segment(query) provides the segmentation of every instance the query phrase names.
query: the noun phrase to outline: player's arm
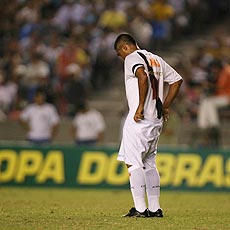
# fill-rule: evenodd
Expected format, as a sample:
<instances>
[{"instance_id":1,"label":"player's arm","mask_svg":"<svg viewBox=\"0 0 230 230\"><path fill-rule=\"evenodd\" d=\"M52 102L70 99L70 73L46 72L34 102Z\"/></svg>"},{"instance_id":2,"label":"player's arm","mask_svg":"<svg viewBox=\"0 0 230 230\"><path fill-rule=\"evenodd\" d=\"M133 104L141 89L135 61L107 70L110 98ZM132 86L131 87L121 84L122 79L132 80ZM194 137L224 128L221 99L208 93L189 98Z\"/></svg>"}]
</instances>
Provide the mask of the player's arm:
<instances>
[{"instance_id":1,"label":"player's arm","mask_svg":"<svg viewBox=\"0 0 230 230\"><path fill-rule=\"evenodd\" d=\"M51 138L53 139L57 134L59 127L59 123L57 123L52 126Z\"/></svg>"},{"instance_id":2,"label":"player's arm","mask_svg":"<svg viewBox=\"0 0 230 230\"><path fill-rule=\"evenodd\" d=\"M181 78L180 80L175 82L175 83L169 85L169 90L167 95L163 104L163 117L164 121L167 121L169 117L169 108L171 104L177 95L179 91L181 85L183 81Z\"/></svg>"},{"instance_id":3,"label":"player's arm","mask_svg":"<svg viewBox=\"0 0 230 230\"><path fill-rule=\"evenodd\" d=\"M22 118L19 120L21 125L27 133L28 132L30 131L30 126L28 121L24 120Z\"/></svg>"},{"instance_id":4,"label":"player's arm","mask_svg":"<svg viewBox=\"0 0 230 230\"><path fill-rule=\"evenodd\" d=\"M98 133L97 139L97 143L101 143L103 141L104 137L104 132L102 131Z\"/></svg>"},{"instance_id":5,"label":"player's arm","mask_svg":"<svg viewBox=\"0 0 230 230\"><path fill-rule=\"evenodd\" d=\"M73 140L77 140L76 139L77 128L72 124L71 129L70 131L73 138Z\"/></svg>"},{"instance_id":6,"label":"player's arm","mask_svg":"<svg viewBox=\"0 0 230 230\"><path fill-rule=\"evenodd\" d=\"M137 123L140 119L144 119L144 115L143 114L144 110L144 106L148 90L148 77L145 71L144 66L141 66L136 70L135 75L138 79L139 95L139 103L138 107L134 116L134 119Z\"/></svg>"},{"instance_id":7,"label":"player's arm","mask_svg":"<svg viewBox=\"0 0 230 230\"><path fill-rule=\"evenodd\" d=\"M29 132L31 128L30 125L30 121L31 117L29 111L28 113L28 109L24 109L26 110L23 110L21 114L20 113L20 117L19 120L20 124L25 131L28 132Z\"/></svg>"}]
</instances>

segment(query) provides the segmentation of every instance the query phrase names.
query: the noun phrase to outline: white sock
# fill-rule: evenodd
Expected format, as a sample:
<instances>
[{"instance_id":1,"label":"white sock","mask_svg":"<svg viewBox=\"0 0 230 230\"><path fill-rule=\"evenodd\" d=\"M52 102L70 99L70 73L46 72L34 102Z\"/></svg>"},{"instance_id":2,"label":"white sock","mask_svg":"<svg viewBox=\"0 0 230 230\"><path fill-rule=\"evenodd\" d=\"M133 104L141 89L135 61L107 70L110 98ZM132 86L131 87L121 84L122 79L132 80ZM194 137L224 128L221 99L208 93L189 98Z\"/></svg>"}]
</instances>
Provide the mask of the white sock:
<instances>
[{"instance_id":1,"label":"white sock","mask_svg":"<svg viewBox=\"0 0 230 230\"><path fill-rule=\"evenodd\" d=\"M148 209L153 212L158 211L156 210L160 209L159 199L160 195L160 177L158 171L156 167L152 168L149 168L145 169L145 173L146 189L148 201Z\"/></svg>"},{"instance_id":2,"label":"white sock","mask_svg":"<svg viewBox=\"0 0 230 230\"><path fill-rule=\"evenodd\" d=\"M128 168L129 175L130 185L131 190L134 203L136 210L140 212L144 212L146 208L145 195L145 181L144 172L143 168L138 167L134 166L132 166Z\"/></svg>"}]
</instances>

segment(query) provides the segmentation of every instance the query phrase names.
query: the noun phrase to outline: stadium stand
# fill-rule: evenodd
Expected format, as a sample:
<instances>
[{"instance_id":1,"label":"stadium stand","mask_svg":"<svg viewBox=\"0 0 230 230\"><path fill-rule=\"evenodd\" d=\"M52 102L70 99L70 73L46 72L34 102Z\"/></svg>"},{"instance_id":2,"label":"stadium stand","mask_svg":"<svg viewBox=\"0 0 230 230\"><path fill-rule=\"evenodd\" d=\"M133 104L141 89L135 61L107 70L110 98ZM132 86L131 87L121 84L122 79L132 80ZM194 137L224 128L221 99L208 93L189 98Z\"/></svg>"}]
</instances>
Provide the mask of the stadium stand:
<instances>
[{"instance_id":1,"label":"stadium stand","mask_svg":"<svg viewBox=\"0 0 230 230\"><path fill-rule=\"evenodd\" d=\"M80 79L87 92L84 96L91 106L102 112L105 117L107 125L104 144L118 144L120 139L120 128L126 108L123 80L122 64L115 55L112 46L116 34L122 31L127 31L137 36L138 42L147 49L153 49L167 60L185 79L183 87L170 123L166 125L161 141L163 145L179 145L200 146L200 142L191 138L198 132L196 123L197 107L201 95L200 90L206 78L208 64L215 58L219 58L224 62L229 62L230 37L229 26L230 5L228 0L218 1L181 1L169 0L171 16L167 20L167 36L155 47L154 40L153 24L157 19L152 16L151 12L161 1L156 0L134 1L100 1L50 0L46 1L26 0L13 0L10 5L4 0L0 4L2 13L0 41L0 99L0 142L17 141L21 143L25 140L25 134L19 125L17 120L22 109L32 101L35 88L41 86L47 90L48 101L56 106L61 116L61 125L54 143L73 144L69 131L72 115L64 94L66 86L69 82L67 71L74 62L80 69ZM227 107L220 110L221 122L221 145L226 147L229 143L230 129L229 119L230 109ZM115 16L112 24L108 23L111 15ZM143 29L143 33L139 33L136 24ZM162 19L163 15L157 15ZM174 127L177 127L176 133Z\"/></svg>"}]
</instances>

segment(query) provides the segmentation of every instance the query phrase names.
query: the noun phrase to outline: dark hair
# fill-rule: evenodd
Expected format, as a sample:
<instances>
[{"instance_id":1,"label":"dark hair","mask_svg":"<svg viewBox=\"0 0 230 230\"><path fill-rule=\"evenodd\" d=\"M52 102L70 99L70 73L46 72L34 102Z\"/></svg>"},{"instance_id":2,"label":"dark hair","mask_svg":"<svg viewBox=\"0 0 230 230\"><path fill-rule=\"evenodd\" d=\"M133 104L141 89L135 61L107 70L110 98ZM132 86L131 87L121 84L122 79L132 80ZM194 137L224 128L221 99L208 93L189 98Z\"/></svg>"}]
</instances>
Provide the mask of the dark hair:
<instances>
[{"instance_id":1,"label":"dark hair","mask_svg":"<svg viewBox=\"0 0 230 230\"><path fill-rule=\"evenodd\" d=\"M220 59L215 59L210 63L209 67L214 68L212 67L220 69L223 67L222 62Z\"/></svg>"},{"instance_id":2,"label":"dark hair","mask_svg":"<svg viewBox=\"0 0 230 230\"><path fill-rule=\"evenodd\" d=\"M35 95L41 95L41 94L45 96L46 96L46 90L42 88L37 88L35 92Z\"/></svg>"},{"instance_id":3,"label":"dark hair","mask_svg":"<svg viewBox=\"0 0 230 230\"><path fill-rule=\"evenodd\" d=\"M127 33L122 33L124 34L120 34L116 39L114 43L114 49L116 49L118 45L119 42L123 42L137 46L135 45L137 44L135 40L131 35Z\"/></svg>"},{"instance_id":4,"label":"dark hair","mask_svg":"<svg viewBox=\"0 0 230 230\"><path fill-rule=\"evenodd\" d=\"M88 109L86 108L88 107L86 102L83 102L79 103L76 107L77 111L82 110Z\"/></svg>"}]
</instances>

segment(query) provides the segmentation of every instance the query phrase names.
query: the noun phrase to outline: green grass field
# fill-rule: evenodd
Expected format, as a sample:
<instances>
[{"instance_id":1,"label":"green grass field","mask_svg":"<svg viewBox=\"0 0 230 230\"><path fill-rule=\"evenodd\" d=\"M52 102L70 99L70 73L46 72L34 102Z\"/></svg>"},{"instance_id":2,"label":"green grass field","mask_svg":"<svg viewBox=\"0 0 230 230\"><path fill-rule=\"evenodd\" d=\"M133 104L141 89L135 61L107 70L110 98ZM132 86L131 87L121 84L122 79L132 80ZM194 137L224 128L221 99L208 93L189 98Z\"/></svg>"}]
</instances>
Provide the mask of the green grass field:
<instances>
[{"instance_id":1,"label":"green grass field","mask_svg":"<svg viewBox=\"0 0 230 230\"><path fill-rule=\"evenodd\" d=\"M69 189L39 188L24 188L4 187L0 189L0 230L39 229L64 229L68 230L72 229L83 230L116 230L114 229L123 230L168 229L172 230L203 229L214 230L230 229L230 193L216 193L212 192L208 193L198 192L182 192L162 191L161 196L161 203L165 216L164 218L122 218L121 215L127 212L132 205L131 195L129 190L91 190Z\"/></svg>"}]
</instances>

